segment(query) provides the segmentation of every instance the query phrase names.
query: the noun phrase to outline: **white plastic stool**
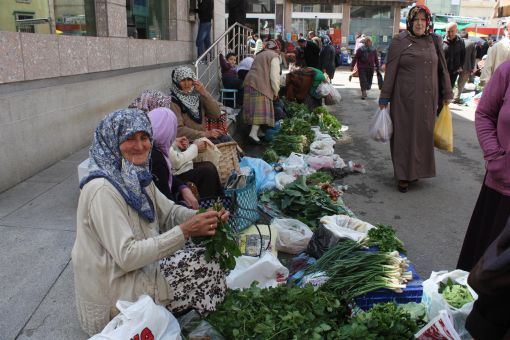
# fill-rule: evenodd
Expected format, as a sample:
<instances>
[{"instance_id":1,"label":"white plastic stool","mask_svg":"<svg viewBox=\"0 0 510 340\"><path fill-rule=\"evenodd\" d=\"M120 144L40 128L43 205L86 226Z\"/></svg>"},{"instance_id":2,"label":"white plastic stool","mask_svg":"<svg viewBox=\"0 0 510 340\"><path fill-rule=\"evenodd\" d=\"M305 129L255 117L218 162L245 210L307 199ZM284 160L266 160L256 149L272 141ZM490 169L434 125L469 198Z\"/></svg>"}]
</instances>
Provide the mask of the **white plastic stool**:
<instances>
[{"instance_id":1,"label":"white plastic stool","mask_svg":"<svg viewBox=\"0 0 510 340\"><path fill-rule=\"evenodd\" d=\"M221 101L225 106L225 101L232 101L233 103L234 109L236 106L236 98L238 91L237 89L228 89L222 88L224 89L220 89L221 95Z\"/></svg>"}]
</instances>

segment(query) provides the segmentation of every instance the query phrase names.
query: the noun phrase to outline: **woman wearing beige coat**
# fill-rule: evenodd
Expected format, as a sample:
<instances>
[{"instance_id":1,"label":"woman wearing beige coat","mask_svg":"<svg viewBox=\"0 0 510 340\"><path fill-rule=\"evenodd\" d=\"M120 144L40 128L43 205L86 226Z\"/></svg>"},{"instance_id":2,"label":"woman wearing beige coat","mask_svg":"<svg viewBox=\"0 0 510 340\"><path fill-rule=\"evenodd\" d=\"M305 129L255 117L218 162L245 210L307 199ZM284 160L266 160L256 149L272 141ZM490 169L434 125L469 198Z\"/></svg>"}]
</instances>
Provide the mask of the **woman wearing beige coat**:
<instances>
[{"instance_id":1,"label":"woman wearing beige coat","mask_svg":"<svg viewBox=\"0 0 510 340\"><path fill-rule=\"evenodd\" d=\"M77 213L77 231L72 256L75 286L76 305L81 328L90 335L100 332L118 312L115 307L117 300L136 301L143 293L151 296L155 302L165 306L174 312L181 312L190 308L196 309L199 313L214 310L216 304L222 301L226 293L225 274L216 262L206 262L204 256L205 250L185 243L192 236L214 236L219 218L226 220L229 214L223 210L201 213L175 204L164 196L154 185L149 167L149 157L152 146L152 130L148 116L138 109L124 109L109 114L98 124L90 151L89 175L80 182L81 190Z\"/></svg>"},{"instance_id":2,"label":"woman wearing beige coat","mask_svg":"<svg viewBox=\"0 0 510 340\"><path fill-rule=\"evenodd\" d=\"M445 101L451 100L453 96L445 61L440 42L433 40L439 38L430 33L431 17L430 12L426 6L418 5L410 10L407 19L407 30L401 33L393 39L389 50L384 83L380 96L379 105L381 109L390 104L390 114L393 124L393 134L390 141L390 145L395 177L398 182L398 189L402 192L407 192L409 183L425 177L435 177L435 166L433 132L438 104L441 97Z\"/></svg>"}]
</instances>

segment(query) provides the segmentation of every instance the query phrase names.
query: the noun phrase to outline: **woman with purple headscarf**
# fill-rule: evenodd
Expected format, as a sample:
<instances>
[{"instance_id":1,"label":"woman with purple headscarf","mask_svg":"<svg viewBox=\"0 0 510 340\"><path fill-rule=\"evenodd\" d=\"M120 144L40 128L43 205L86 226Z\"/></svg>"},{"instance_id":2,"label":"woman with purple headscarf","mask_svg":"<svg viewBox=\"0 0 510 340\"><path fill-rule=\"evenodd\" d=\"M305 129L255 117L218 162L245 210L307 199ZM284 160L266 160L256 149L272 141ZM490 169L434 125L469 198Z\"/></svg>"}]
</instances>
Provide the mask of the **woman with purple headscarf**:
<instances>
[{"instance_id":1,"label":"woman with purple headscarf","mask_svg":"<svg viewBox=\"0 0 510 340\"><path fill-rule=\"evenodd\" d=\"M177 118L173 111L167 108L157 108L147 113L151 122L153 131L153 146L151 156L151 170L153 175L153 179L158 189L171 200L178 201L180 200L175 198L180 195L187 205L197 209L198 207L198 202L192 190L196 186L198 196L205 198L222 197L224 194L217 170L213 163L209 162L200 162L192 164L191 168L184 172L180 172L177 176L172 174L172 164L171 160L176 152L180 152L177 145L174 145L177 133ZM195 156L201 149L201 145L202 141L197 140L187 148L191 149L189 154Z\"/></svg>"}]
</instances>

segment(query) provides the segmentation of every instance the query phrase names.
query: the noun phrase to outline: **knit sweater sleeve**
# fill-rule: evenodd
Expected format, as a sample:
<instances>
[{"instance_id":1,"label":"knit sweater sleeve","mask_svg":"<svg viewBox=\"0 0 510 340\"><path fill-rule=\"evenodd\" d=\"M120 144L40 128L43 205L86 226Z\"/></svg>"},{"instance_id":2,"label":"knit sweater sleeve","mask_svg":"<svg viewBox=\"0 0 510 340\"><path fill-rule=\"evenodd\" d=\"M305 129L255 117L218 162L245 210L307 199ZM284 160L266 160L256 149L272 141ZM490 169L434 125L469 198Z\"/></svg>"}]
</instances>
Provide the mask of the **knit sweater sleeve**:
<instances>
[{"instance_id":1,"label":"knit sweater sleeve","mask_svg":"<svg viewBox=\"0 0 510 340\"><path fill-rule=\"evenodd\" d=\"M188 139L193 140L203 137L203 131L191 128L185 125L183 117L183 114L178 104L173 102L171 104L171 109L175 114L177 118L178 127L177 130L177 136L186 136Z\"/></svg>"},{"instance_id":2,"label":"knit sweater sleeve","mask_svg":"<svg viewBox=\"0 0 510 340\"><path fill-rule=\"evenodd\" d=\"M205 116L214 118L218 118L221 114L221 111L217 101L213 98L211 94L207 92L205 96L200 95L200 100L202 107L205 112Z\"/></svg>"}]
</instances>

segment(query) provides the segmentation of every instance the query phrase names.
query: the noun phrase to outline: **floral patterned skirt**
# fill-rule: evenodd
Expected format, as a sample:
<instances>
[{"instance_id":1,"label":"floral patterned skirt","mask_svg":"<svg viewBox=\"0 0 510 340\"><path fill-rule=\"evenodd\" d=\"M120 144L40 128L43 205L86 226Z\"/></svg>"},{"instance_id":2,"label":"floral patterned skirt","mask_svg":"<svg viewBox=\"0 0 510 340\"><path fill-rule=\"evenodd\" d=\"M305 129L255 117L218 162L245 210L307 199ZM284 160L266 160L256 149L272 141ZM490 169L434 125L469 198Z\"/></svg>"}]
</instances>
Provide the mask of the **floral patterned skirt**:
<instances>
[{"instance_id":1,"label":"floral patterned skirt","mask_svg":"<svg viewBox=\"0 0 510 340\"><path fill-rule=\"evenodd\" d=\"M207 262L204 256L205 248L197 246L191 243L187 243L184 248L167 257L160 260L160 270L173 291L173 300L167 308L173 312L178 313L191 309L195 309L198 313L202 315L210 311L214 311L217 304L222 302L225 297L227 288L225 278L226 273L219 266L218 262L213 261Z\"/></svg>"}]
</instances>

